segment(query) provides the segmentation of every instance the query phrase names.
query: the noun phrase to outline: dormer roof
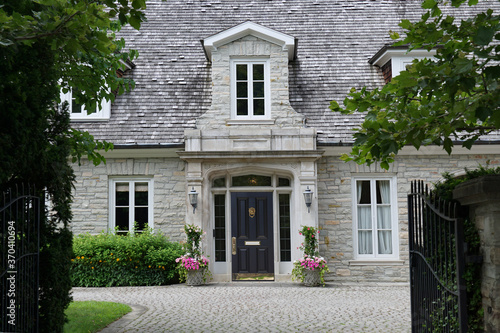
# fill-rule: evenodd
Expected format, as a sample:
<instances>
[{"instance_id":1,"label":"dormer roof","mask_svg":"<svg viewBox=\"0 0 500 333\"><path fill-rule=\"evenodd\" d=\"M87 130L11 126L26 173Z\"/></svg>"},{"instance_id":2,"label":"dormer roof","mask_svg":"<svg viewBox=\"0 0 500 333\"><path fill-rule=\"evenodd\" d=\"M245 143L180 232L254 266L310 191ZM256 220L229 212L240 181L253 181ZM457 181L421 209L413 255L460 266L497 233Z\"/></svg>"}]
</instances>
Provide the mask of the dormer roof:
<instances>
[{"instance_id":1,"label":"dormer roof","mask_svg":"<svg viewBox=\"0 0 500 333\"><path fill-rule=\"evenodd\" d=\"M391 58L404 56L416 58L419 57L433 57L436 53L435 49L429 51L425 49L415 49L408 52L408 46L397 46L385 45L371 58L370 58L368 62L373 65L380 67L387 63Z\"/></svg>"},{"instance_id":2,"label":"dormer roof","mask_svg":"<svg viewBox=\"0 0 500 333\"><path fill-rule=\"evenodd\" d=\"M294 37L249 21L243 23L233 27L201 40L208 60L211 61L211 53L219 47L226 44L246 36L251 35L267 41L281 46L288 51L289 60L293 60L295 58L296 46L296 40Z\"/></svg>"}]
</instances>

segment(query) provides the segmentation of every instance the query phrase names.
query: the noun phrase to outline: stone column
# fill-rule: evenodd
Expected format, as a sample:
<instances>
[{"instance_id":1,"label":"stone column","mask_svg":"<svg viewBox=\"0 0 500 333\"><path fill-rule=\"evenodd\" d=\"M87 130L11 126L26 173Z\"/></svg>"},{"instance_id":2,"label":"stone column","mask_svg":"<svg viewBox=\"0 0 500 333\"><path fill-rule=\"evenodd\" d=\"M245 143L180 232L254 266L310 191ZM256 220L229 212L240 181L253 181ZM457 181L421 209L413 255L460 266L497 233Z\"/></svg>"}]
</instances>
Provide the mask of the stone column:
<instances>
[{"instance_id":1,"label":"stone column","mask_svg":"<svg viewBox=\"0 0 500 333\"><path fill-rule=\"evenodd\" d=\"M481 248L483 256L482 275L482 287L481 285L484 314L484 324L485 332L500 332L500 176L496 175L490 175L471 180L457 186L453 193L454 199L458 200L461 204L470 208L470 215L474 220L479 232L481 240Z\"/></svg>"}]
</instances>

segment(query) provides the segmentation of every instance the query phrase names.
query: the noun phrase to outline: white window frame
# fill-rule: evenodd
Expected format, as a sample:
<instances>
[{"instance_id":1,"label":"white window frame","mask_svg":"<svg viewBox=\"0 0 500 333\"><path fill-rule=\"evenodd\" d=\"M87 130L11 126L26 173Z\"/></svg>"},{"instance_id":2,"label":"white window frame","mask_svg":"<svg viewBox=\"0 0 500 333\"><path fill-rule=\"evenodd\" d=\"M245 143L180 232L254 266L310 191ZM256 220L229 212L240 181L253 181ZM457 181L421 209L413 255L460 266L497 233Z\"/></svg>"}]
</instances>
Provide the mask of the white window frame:
<instances>
[{"instance_id":1,"label":"white window frame","mask_svg":"<svg viewBox=\"0 0 500 333\"><path fill-rule=\"evenodd\" d=\"M254 59L231 59L230 62L231 94L231 120L247 120L251 121L260 120L267 120L271 119L271 101L270 78L270 68L269 59L256 58ZM237 115L236 81L236 65L240 64L250 65L259 64L264 64L264 115L253 115L253 100L249 99L248 109L249 109L248 115L243 116L241 115ZM253 96L253 84L248 85L249 92L248 97ZM253 81L250 79L249 83Z\"/></svg>"},{"instance_id":2,"label":"white window frame","mask_svg":"<svg viewBox=\"0 0 500 333\"><path fill-rule=\"evenodd\" d=\"M357 176L352 178L352 207L353 229L353 247L354 259L366 261L375 260L395 260L399 258L399 226L398 219L397 196L397 178L394 176L390 177L386 176ZM392 254L379 254L378 251L377 222L377 215L376 192L372 190L378 180L389 181L390 193L391 228ZM370 181L371 199L372 234L373 254L359 254L358 240L358 223L357 182L359 181Z\"/></svg>"},{"instance_id":3,"label":"white window frame","mask_svg":"<svg viewBox=\"0 0 500 333\"><path fill-rule=\"evenodd\" d=\"M66 101L69 105L69 109L70 117L71 121L106 121L110 119L111 107L111 101L103 100L101 101L100 108L97 104L98 109L92 113L88 113L84 106L82 105L80 112L73 112L76 110L72 110L73 106L72 101L72 88L66 94L61 91L60 98L62 103Z\"/></svg>"},{"instance_id":4,"label":"white window frame","mask_svg":"<svg viewBox=\"0 0 500 333\"><path fill-rule=\"evenodd\" d=\"M410 54L408 55L396 56L391 59L391 77L394 78L398 76L401 72L407 70L407 66L412 65L413 60L418 59L416 60L421 60L426 58L431 59L433 58L429 56L413 56Z\"/></svg>"},{"instance_id":5,"label":"white window frame","mask_svg":"<svg viewBox=\"0 0 500 333\"><path fill-rule=\"evenodd\" d=\"M129 207L134 207L135 205L134 191L135 187L135 183L148 183L148 227L154 230L154 182L152 178L130 177L114 177L109 179L109 230L114 234L116 225L115 207L116 199L116 183L129 183ZM135 209L129 209L129 232L133 232L134 228L134 220Z\"/></svg>"}]
</instances>

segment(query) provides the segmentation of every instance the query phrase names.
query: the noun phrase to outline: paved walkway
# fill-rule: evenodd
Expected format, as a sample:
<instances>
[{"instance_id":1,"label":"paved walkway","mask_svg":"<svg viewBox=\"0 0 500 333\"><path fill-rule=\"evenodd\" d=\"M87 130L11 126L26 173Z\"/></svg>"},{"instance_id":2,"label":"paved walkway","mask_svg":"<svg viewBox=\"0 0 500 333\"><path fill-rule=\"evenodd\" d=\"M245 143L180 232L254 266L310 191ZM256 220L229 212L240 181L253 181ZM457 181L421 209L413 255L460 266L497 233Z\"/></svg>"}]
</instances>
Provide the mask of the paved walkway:
<instances>
[{"instance_id":1,"label":"paved walkway","mask_svg":"<svg viewBox=\"0 0 500 333\"><path fill-rule=\"evenodd\" d=\"M410 298L408 286L332 286L309 288L294 283L248 282L237 283L214 283L206 286L192 287L181 285L146 287L73 288L73 298L78 301L85 300L111 301L131 305L133 309L131 313L106 328L102 332L139 332L143 333L170 332L363 332L410 332Z\"/></svg>"}]
</instances>

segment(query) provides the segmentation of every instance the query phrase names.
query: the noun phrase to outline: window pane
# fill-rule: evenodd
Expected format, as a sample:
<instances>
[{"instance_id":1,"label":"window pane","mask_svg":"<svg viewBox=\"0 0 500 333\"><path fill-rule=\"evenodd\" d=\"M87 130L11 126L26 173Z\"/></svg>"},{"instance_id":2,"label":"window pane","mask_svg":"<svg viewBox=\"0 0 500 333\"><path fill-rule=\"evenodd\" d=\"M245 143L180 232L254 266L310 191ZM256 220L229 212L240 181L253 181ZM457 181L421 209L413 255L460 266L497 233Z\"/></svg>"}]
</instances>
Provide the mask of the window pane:
<instances>
[{"instance_id":1,"label":"window pane","mask_svg":"<svg viewBox=\"0 0 500 333\"><path fill-rule=\"evenodd\" d=\"M253 65L253 80L264 80L264 65L262 64L257 64Z\"/></svg>"},{"instance_id":2,"label":"window pane","mask_svg":"<svg viewBox=\"0 0 500 333\"><path fill-rule=\"evenodd\" d=\"M358 181L357 184L357 203L360 204L369 204L371 203L370 186L370 181Z\"/></svg>"},{"instance_id":3,"label":"window pane","mask_svg":"<svg viewBox=\"0 0 500 333\"><path fill-rule=\"evenodd\" d=\"M290 185L290 179L286 178L279 178L278 181L278 186L281 187L289 187Z\"/></svg>"},{"instance_id":4,"label":"window pane","mask_svg":"<svg viewBox=\"0 0 500 333\"><path fill-rule=\"evenodd\" d=\"M244 99L241 99L237 100L237 115L240 116L247 116L248 114L248 100Z\"/></svg>"},{"instance_id":5,"label":"window pane","mask_svg":"<svg viewBox=\"0 0 500 333\"><path fill-rule=\"evenodd\" d=\"M232 186L271 186L271 177L267 176L251 175L246 175L242 176L237 176L232 178Z\"/></svg>"},{"instance_id":6,"label":"window pane","mask_svg":"<svg viewBox=\"0 0 500 333\"><path fill-rule=\"evenodd\" d=\"M253 114L258 116L262 116L265 114L264 111L264 100L262 99L255 99L253 102L254 106L254 110Z\"/></svg>"},{"instance_id":7,"label":"window pane","mask_svg":"<svg viewBox=\"0 0 500 333\"><path fill-rule=\"evenodd\" d=\"M148 183L135 183L135 206L147 206L148 204Z\"/></svg>"},{"instance_id":8,"label":"window pane","mask_svg":"<svg viewBox=\"0 0 500 333\"><path fill-rule=\"evenodd\" d=\"M291 261L291 250L290 227L290 194L279 194L279 206L280 238L280 261Z\"/></svg>"},{"instance_id":9,"label":"window pane","mask_svg":"<svg viewBox=\"0 0 500 333\"><path fill-rule=\"evenodd\" d=\"M248 80L247 71L247 65L245 64L237 64L236 67L236 76L237 80Z\"/></svg>"},{"instance_id":10,"label":"window pane","mask_svg":"<svg viewBox=\"0 0 500 333\"><path fill-rule=\"evenodd\" d=\"M215 243L215 262L226 262L225 235L225 195L221 195L214 195L214 201L215 223L215 233L214 237Z\"/></svg>"},{"instance_id":11,"label":"window pane","mask_svg":"<svg viewBox=\"0 0 500 333\"><path fill-rule=\"evenodd\" d=\"M115 210L115 225L118 229L119 230L124 231L128 231L129 229L129 208L127 207L116 207Z\"/></svg>"},{"instance_id":12,"label":"window pane","mask_svg":"<svg viewBox=\"0 0 500 333\"><path fill-rule=\"evenodd\" d=\"M214 179L212 187L225 187L225 177L220 178Z\"/></svg>"},{"instance_id":13,"label":"window pane","mask_svg":"<svg viewBox=\"0 0 500 333\"><path fill-rule=\"evenodd\" d=\"M388 231L378 231L378 250L379 254L392 254L392 235L391 231L387 230Z\"/></svg>"},{"instance_id":14,"label":"window pane","mask_svg":"<svg viewBox=\"0 0 500 333\"><path fill-rule=\"evenodd\" d=\"M264 96L264 82L254 82L253 85L253 97L259 98L263 98Z\"/></svg>"},{"instance_id":15,"label":"window pane","mask_svg":"<svg viewBox=\"0 0 500 333\"><path fill-rule=\"evenodd\" d=\"M148 208L146 207L135 207L135 219L134 224L138 226L136 230L140 231L144 230L145 226L148 222Z\"/></svg>"},{"instance_id":16,"label":"window pane","mask_svg":"<svg viewBox=\"0 0 500 333\"><path fill-rule=\"evenodd\" d=\"M371 231L358 231L358 248L359 254L373 254L372 233Z\"/></svg>"},{"instance_id":17,"label":"window pane","mask_svg":"<svg viewBox=\"0 0 500 333\"><path fill-rule=\"evenodd\" d=\"M248 97L248 83L246 82L238 82L237 85L237 97L239 98L243 98Z\"/></svg>"},{"instance_id":18,"label":"window pane","mask_svg":"<svg viewBox=\"0 0 500 333\"><path fill-rule=\"evenodd\" d=\"M128 206L129 204L129 184L127 183L116 183L116 190L115 194L116 202L115 201L116 206Z\"/></svg>"},{"instance_id":19,"label":"window pane","mask_svg":"<svg viewBox=\"0 0 500 333\"><path fill-rule=\"evenodd\" d=\"M387 180L377 180L379 181L376 181L377 194L376 192L377 198L377 204L389 204L390 202L390 188L389 181Z\"/></svg>"},{"instance_id":20,"label":"window pane","mask_svg":"<svg viewBox=\"0 0 500 333\"><path fill-rule=\"evenodd\" d=\"M72 99L71 112L72 113L82 113L82 104L78 104L75 99Z\"/></svg>"}]
</instances>

